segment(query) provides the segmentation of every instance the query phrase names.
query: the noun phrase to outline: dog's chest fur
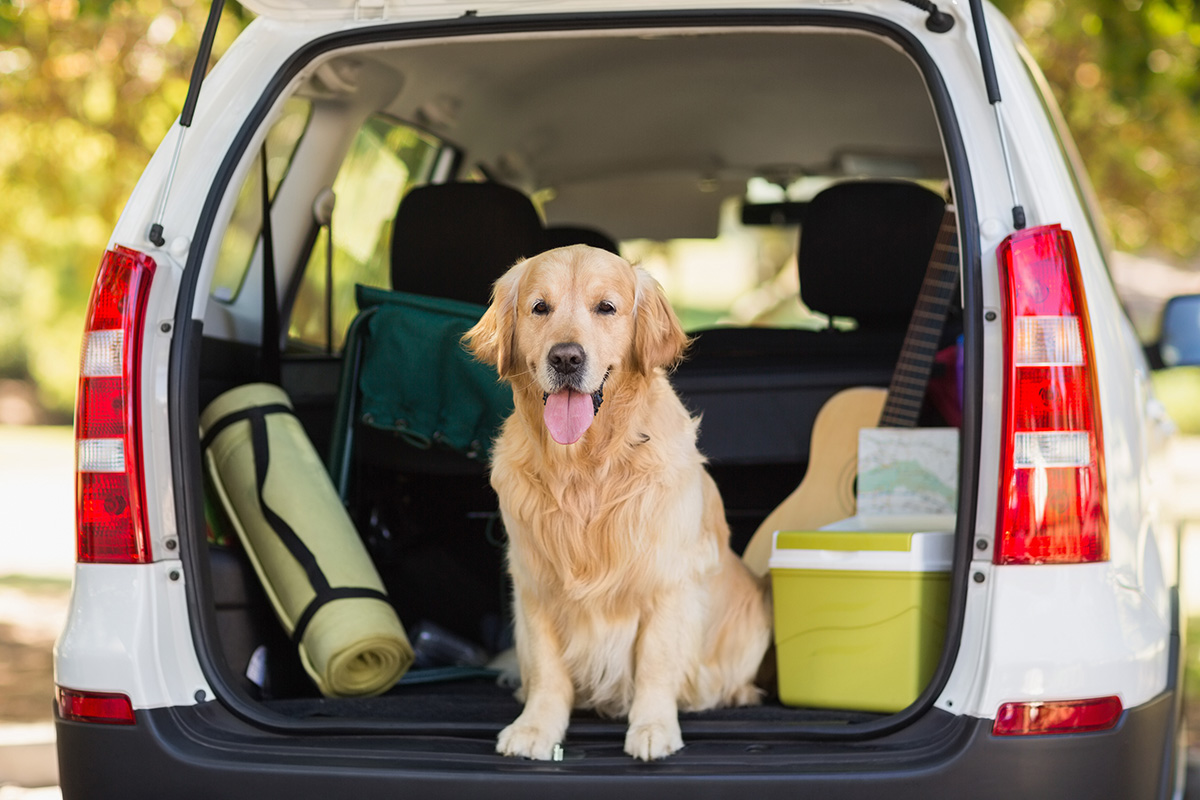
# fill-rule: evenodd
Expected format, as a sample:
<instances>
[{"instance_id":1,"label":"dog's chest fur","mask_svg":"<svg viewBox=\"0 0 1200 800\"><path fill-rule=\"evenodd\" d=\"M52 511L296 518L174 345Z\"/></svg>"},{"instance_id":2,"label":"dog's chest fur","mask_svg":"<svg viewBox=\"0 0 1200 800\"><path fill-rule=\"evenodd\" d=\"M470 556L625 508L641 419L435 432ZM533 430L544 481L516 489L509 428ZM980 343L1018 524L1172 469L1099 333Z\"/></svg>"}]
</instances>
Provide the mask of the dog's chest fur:
<instances>
[{"instance_id":1,"label":"dog's chest fur","mask_svg":"<svg viewBox=\"0 0 1200 800\"><path fill-rule=\"evenodd\" d=\"M697 569L701 565L669 562L680 554L696 552L695 539L702 536L701 507L703 460L695 448L696 424L661 376L642 392L628 394L618 388L583 441L568 448L549 443L541 431L537 408L521 409L507 421L496 448L492 482L501 501L510 540L510 566L516 578L548 596L609 605L620 601L637 606L656 590L661 580Z\"/></svg>"},{"instance_id":2,"label":"dog's chest fur","mask_svg":"<svg viewBox=\"0 0 1200 800\"><path fill-rule=\"evenodd\" d=\"M646 492L648 485L679 485L674 475L668 480L654 468L659 459L649 452L628 455L626 459L598 463L582 460L548 470L523 470L511 480L501 480L509 528L511 568L527 572L532 584L549 595L608 605L620 599L634 602L654 589L653 581L661 574L655 562L662 557L662 532L647 530L664 512L650 505L652 500L662 505L662 492ZM697 517L681 497L670 504L678 506L677 515ZM699 518L689 520L698 529Z\"/></svg>"}]
</instances>

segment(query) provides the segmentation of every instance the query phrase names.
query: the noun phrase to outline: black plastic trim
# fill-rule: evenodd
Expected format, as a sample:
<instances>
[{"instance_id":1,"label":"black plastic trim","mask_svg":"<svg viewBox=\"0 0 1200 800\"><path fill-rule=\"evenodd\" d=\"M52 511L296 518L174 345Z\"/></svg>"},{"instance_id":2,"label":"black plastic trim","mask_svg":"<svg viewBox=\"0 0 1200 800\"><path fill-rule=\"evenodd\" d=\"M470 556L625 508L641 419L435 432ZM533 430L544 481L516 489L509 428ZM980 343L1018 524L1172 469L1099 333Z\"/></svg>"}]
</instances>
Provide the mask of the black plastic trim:
<instances>
[{"instance_id":1,"label":"black plastic trim","mask_svg":"<svg viewBox=\"0 0 1200 800\"><path fill-rule=\"evenodd\" d=\"M1163 799L1176 797L1176 788L1183 790L1183 786L1175 786L1180 777L1181 768L1186 769L1186 752L1180 753L1180 739L1186 747L1186 724L1184 704L1184 685L1179 678L1186 672L1186 651L1181 630L1180 593L1178 585L1170 589L1171 631L1169 637L1167 688L1174 691L1169 710L1169 722L1165 729L1168 733L1164 740L1159 795ZM1180 756L1185 758L1185 764L1180 764Z\"/></svg>"},{"instance_id":2,"label":"black plastic trim","mask_svg":"<svg viewBox=\"0 0 1200 800\"><path fill-rule=\"evenodd\" d=\"M329 50L377 42L438 37L581 29L627 30L645 28L785 26L835 28L871 32L894 41L913 58L928 84L950 162L953 191L958 208L963 269L965 341L964 410L960 456L960 481L957 542L945 647L932 682L912 706L894 715L870 722L845 727L774 723L748 735L786 735L814 740L864 740L900 730L929 712L948 679L957 655L963 626L975 516L982 409L982 294L980 286L981 258L975 200L962 137L948 92L936 65L910 32L888 21L858 13L758 10L751 11L595 13L486 18L467 16L445 21L384 25L322 37L297 50L278 71L231 144L217 172L194 232L188 264L202 264L219 205L238 163L264 121L266 113L287 84L310 60ZM215 619L204 600L209 588L203 550L203 513L200 449L196 433L199 411L196 407L201 324L190 317L196 294L198 268L185 271L177 304L169 374L169 398L179 413L171 415L171 442L176 506L185 569L200 580L187 581L188 605L201 666L221 700L240 716L273 730L341 731L396 730L401 723L348 720L297 721L265 710L246 695L215 653L217 638Z\"/></svg>"},{"instance_id":3,"label":"black plastic trim","mask_svg":"<svg viewBox=\"0 0 1200 800\"><path fill-rule=\"evenodd\" d=\"M567 798L581 800L619 796L626 800L713 797L789 798L923 800L952 797L989 800L1081 798L1143 800L1158 798L1162 741L1175 699L1167 692L1144 705L1126 710L1114 729L1100 733L997 737L990 734L990 720L937 713L940 735L895 755L870 746L845 743L834 747L777 740L748 745L734 741L692 744L660 763L639 763L620 752L620 738L602 743L568 740L562 762L534 762L495 755L491 738L434 739L399 736L276 737L241 724L218 703L137 712L133 727L55 721L63 797L74 799L142 797L319 800L335 797L374 798Z\"/></svg>"}]
</instances>

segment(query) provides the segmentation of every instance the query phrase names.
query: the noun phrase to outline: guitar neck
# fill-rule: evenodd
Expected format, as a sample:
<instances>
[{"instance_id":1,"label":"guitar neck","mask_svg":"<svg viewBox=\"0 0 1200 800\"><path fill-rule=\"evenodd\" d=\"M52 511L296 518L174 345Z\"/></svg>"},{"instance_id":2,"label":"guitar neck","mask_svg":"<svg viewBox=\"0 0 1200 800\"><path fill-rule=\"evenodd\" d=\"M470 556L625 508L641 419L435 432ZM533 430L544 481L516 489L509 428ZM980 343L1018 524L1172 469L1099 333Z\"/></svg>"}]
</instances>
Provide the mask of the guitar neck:
<instances>
[{"instance_id":1,"label":"guitar neck","mask_svg":"<svg viewBox=\"0 0 1200 800\"><path fill-rule=\"evenodd\" d=\"M954 207L948 205L945 211L897 363L889 387L886 403L880 419L880 427L912 427L916 425L924 400L929 379L941 339L946 313L958 283L959 259Z\"/></svg>"}]
</instances>

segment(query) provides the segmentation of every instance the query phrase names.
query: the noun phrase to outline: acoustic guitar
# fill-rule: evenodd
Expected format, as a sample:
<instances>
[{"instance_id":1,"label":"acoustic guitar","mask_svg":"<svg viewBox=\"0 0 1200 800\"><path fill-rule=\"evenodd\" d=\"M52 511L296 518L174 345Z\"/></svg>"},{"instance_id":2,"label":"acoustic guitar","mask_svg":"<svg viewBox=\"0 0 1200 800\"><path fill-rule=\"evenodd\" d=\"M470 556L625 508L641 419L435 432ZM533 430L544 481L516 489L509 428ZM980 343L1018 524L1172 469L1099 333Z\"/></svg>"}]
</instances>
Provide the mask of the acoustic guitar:
<instances>
[{"instance_id":1,"label":"acoustic guitar","mask_svg":"<svg viewBox=\"0 0 1200 800\"><path fill-rule=\"evenodd\" d=\"M765 518L745 548L742 561L758 576L766 575L775 530L814 530L854 515L856 509L855 488L858 454L858 436L860 429L876 427L915 427L922 408L928 382L942 335L946 312L958 284L959 262L954 206L947 205L888 390L877 387L856 387L843 390L827 400L815 418L810 443L809 465L800 485Z\"/></svg>"}]
</instances>

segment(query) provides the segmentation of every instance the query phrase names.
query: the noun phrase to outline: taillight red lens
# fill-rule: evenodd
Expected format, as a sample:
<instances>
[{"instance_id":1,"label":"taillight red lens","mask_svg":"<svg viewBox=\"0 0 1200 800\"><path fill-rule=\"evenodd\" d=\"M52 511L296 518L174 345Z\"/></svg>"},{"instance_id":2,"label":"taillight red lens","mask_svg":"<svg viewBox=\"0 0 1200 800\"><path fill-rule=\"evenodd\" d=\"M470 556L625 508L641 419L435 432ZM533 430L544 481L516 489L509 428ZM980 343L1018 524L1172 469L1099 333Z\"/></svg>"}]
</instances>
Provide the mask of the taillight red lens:
<instances>
[{"instance_id":1,"label":"taillight red lens","mask_svg":"<svg viewBox=\"0 0 1200 800\"><path fill-rule=\"evenodd\" d=\"M146 533L140 426L140 363L145 311L156 263L147 255L119 246L104 255L93 288L86 319L75 418L77 555L79 562L140 563L151 559Z\"/></svg>"},{"instance_id":2,"label":"taillight red lens","mask_svg":"<svg viewBox=\"0 0 1200 800\"><path fill-rule=\"evenodd\" d=\"M56 698L60 717L66 720L96 723L124 725L132 725L136 722L131 702L126 695L117 693L85 692L56 687Z\"/></svg>"},{"instance_id":3,"label":"taillight red lens","mask_svg":"<svg viewBox=\"0 0 1200 800\"><path fill-rule=\"evenodd\" d=\"M997 254L1002 276L1006 329L1003 439L996 558L997 564L1081 563L1108 559L1108 539L1102 432L1091 333L1073 236L1057 224L1018 231L1001 243Z\"/></svg>"},{"instance_id":4,"label":"taillight red lens","mask_svg":"<svg viewBox=\"0 0 1200 800\"><path fill-rule=\"evenodd\" d=\"M1005 703L999 708L993 727L993 734L1001 736L1055 734L1092 732L1110 729L1116 725L1123 711L1122 703L1117 696L1093 699L1064 701L1040 701Z\"/></svg>"}]
</instances>

